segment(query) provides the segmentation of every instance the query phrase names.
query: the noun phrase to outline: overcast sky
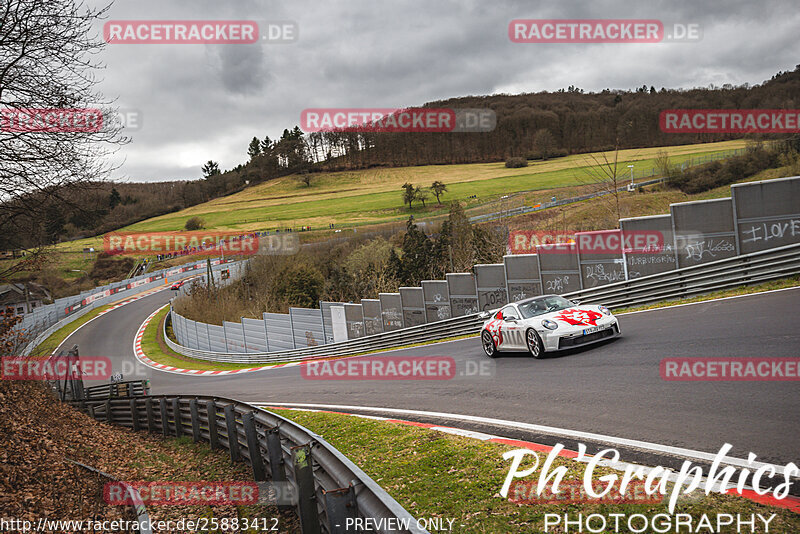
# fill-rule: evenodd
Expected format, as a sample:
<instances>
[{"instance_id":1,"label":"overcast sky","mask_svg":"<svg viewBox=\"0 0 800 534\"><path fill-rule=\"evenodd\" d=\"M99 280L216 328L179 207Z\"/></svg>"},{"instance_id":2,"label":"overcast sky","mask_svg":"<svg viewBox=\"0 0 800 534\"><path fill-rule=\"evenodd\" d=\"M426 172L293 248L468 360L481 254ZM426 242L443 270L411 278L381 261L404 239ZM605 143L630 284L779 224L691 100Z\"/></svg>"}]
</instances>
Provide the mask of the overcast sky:
<instances>
[{"instance_id":1,"label":"overcast sky","mask_svg":"<svg viewBox=\"0 0 800 534\"><path fill-rule=\"evenodd\" d=\"M670 2L607 1L553 2L482 0L356 0L352 1L186 0L117 0L109 12L108 20L244 19L258 21L295 21L300 35L293 44L109 44L102 53L101 91L123 110L134 110L142 117L140 129L125 132L133 139L114 156L122 165L113 178L130 182L201 178L200 165L212 158L225 170L247 161L246 148L252 136L274 138L300 122L301 110L314 107L402 107L457 96L556 90L573 84L587 91L636 88L642 85L673 88L762 82L781 70L792 70L800 61L797 31L800 26L800 12L795 1L727 1L712 7L696 1ZM623 44L521 44L509 42L508 23L516 18L545 19L651 19L702 26L702 40L691 43Z\"/></svg>"}]
</instances>

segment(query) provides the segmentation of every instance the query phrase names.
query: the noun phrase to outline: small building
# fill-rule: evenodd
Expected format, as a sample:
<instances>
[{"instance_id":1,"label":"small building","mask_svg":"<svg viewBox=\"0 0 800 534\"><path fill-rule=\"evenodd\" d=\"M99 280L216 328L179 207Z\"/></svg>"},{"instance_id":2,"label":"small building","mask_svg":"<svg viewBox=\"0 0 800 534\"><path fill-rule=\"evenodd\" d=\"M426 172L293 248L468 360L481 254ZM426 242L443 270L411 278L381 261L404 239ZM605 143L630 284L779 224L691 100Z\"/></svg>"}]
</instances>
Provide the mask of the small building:
<instances>
[{"instance_id":1,"label":"small building","mask_svg":"<svg viewBox=\"0 0 800 534\"><path fill-rule=\"evenodd\" d=\"M0 285L0 309L4 310L10 307L16 315L24 315L31 312L36 308L41 306L46 302L51 301L51 295L43 286L30 282L28 283L9 283Z\"/></svg>"}]
</instances>

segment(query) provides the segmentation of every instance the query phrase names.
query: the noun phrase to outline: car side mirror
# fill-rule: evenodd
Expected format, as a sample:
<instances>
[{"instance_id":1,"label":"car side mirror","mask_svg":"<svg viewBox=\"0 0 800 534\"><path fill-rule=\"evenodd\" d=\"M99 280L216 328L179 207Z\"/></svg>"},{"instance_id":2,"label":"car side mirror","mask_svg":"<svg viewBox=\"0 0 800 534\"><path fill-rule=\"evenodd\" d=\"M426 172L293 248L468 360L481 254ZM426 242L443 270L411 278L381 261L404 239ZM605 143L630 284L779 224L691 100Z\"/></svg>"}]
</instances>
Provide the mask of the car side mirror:
<instances>
[{"instance_id":1,"label":"car side mirror","mask_svg":"<svg viewBox=\"0 0 800 534\"><path fill-rule=\"evenodd\" d=\"M483 319L488 319L491 315L489 312L485 311L478 313L478 318Z\"/></svg>"},{"instance_id":2,"label":"car side mirror","mask_svg":"<svg viewBox=\"0 0 800 534\"><path fill-rule=\"evenodd\" d=\"M509 318L505 320L507 321L505 322L515 323L519 322L517 318Z\"/></svg>"},{"instance_id":3,"label":"car side mirror","mask_svg":"<svg viewBox=\"0 0 800 534\"><path fill-rule=\"evenodd\" d=\"M581 304L581 300L577 299L572 299L571 302L576 305L580 305Z\"/></svg>"}]
</instances>

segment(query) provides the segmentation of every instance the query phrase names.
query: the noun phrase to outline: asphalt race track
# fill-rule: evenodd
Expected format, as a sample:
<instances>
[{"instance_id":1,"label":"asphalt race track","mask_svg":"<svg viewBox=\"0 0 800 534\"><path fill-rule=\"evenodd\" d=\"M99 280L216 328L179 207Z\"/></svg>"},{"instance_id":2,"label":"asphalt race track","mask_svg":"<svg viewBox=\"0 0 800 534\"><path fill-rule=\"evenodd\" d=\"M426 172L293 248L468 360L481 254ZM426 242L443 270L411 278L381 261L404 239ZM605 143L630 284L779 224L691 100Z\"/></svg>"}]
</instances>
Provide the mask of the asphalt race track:
<instances>
[{"instance_id":1,"label":"asphalt race track","mask_svg":"<svg viewBox=\"0 0 800 534\"><path fill-rule=\"evenodd\" d=\"M532 423L716 453L725 441L734 445L730 455L743 458L753 451L760 461L783 464L800 460L800 382L670 382L660 379L659 362L665 357L759 357L800 356L800 288L620 316L622 338L540 361L523 354L502 354L492 362L483 354L478 337L391 352L395 356L452 356L462 371L488 361L492 376L458 376L450 380L379 381L347 380L308 380L301 376L300 366L210 378L157 371L134 362L132 342L139 325L155 309L168 302L174 292L163 291L131 303L95 319L66 340L65 347L78 343L81 355L109 356L116 372L123 371L125 381L149 376L153 393L219 395L250 402L273 403L284 402L350 405L446 412ZM546 442L548 437L517 433L521 437ZM494 430L504 436L515 437L508 429Z\"/></svg>"}]
</instances>

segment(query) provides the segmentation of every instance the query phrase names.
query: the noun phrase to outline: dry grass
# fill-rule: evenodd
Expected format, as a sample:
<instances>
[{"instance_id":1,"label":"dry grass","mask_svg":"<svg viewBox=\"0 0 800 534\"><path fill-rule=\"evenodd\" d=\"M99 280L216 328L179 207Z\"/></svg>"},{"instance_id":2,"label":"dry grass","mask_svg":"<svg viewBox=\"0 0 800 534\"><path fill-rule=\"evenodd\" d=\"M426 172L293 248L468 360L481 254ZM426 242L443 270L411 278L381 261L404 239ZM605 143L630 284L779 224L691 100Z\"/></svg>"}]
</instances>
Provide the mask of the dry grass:
<instances>
[{"instance_id":1,"label":"dry grass","mask_svg":"<svg viewBox=\"0 0 800 534\"><path fill-rule=\"evenodd\" d=\"M444 200L466 200L472 195L479 196L470 205L482 203L507 193L579 185L581 176L586 180L586 168L595 165L592 154L580 154L544 162L538 161L525 168L509 169L501 162L494 163L369 169L356 171L314 174L311 187L306 186L295 176L288 176L248 188L241 192L180 211L144 221L128 227L133 231L178 230L192 216L203 216L208 228L248 230L308 225L325 229L329 223L344 224L375 223L409 216L409 211L402 206L399 188L405 181L426 187L436 179L449 185ZM654 167L656 153L667 150L675 164L695 155L745 147L743 140L729 142L626 150L620 151L619 160L626 162L640 161L637 170ZM430 209L413 208L411 214L437 215L440 210L433 200L429 205Z\"/></svg>"}]
</instances>

